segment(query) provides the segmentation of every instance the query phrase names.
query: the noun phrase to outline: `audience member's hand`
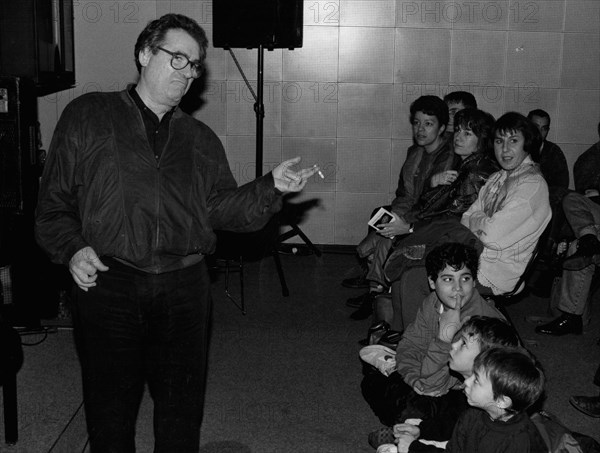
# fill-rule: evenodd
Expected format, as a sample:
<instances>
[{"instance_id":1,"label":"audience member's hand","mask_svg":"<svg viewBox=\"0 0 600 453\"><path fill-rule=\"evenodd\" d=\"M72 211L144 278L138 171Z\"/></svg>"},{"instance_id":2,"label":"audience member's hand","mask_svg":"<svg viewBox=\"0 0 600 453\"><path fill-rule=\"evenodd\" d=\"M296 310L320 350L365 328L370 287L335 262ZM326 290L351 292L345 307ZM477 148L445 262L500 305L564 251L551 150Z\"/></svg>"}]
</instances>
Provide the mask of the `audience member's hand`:
<instances>
[{"instance_id":1,"label":"audience member's hand","mask_svg":"<svg viewBox=\"0 0 600 453\"><path fill-rule=\"evenodd\" d=\"M292 170L291 167L299 163L301 159L299 156L281 163L272 171L275 187L283 193L292 192L300 192L306 184L308 179L320 170L317 165L297 171Z\"/></svg>"},{"instance_id":2,"label":"audience member's hand","mask_svg":"<svg viewBox=\"0 0 600 453\"><path fill-rule=\"evenodd\" d=\"M440 185L448 185L455 181L459 173L455 170L446 170L448 171L441 172L436 174L431 177L431 188L436 187Z\"/></svg>"},{"instance_id":3,"label":"audience member's hand","mask_svg":"<svg viewBox=\"0 0 600 453\"><path fill-rule=\"evenodd\" d=\"M394 425L393 429L393 433L396 439L396 443L398 447L398 453L407 453L412 442L419 438L420 432L418 427L411 424L403 423Z\"/></svg>"},{"instance_id":4,"label":"audience member's hand","mask_svg":"<svg viewBox=\"0 0 600 453\"><path fill-rule=\"evenodd\" d=\"M415 439L419 438L420 434L420 430L419 427L412 424L406 423L402 423L393 425L393 433L396 438L403 436L411 436Z\"/></svg>"},{"instance_id":5,"label":"audience member's hand","mask_svg":"<svg viewBox=\"0 0 600 453\"><path fill-rule=\"evenodd\" d=\"M95 251L91 247L87 246L75 253L69 262L69 269L74 281L83 291L87 291L91 287L96 286L97 272L99 271L103 272L108 270L109 268L101 262Z\"/></svg>"},{"instance_id":6,"label":"audience member's hand","mask_svg":"<svg viewBox=\"0 0 600 453\"><path fill-rule=\"evenodd\" d=\"M451 343L455 334L457 333L461 326L460 312L466 301L465 295L458 295L456 299L456 304L454 308L449 308L445 305L443 305L443 311L440 315L439 320L439 330L438 337L442 342Z\"/></svg>"},{"instance_id":7,"label":"audience member's hand","mask_svg":"<svg viewBox=\"0 0 600 453\"><path fill-rule=\"evenodd\" d=\"M383 223L379 225L380 229L378 232L381 236L391 239L398 235L405 234L409 232L410 226L403 218L392 212L393 220L388 223Z\"/></svg>"}]
</instances>

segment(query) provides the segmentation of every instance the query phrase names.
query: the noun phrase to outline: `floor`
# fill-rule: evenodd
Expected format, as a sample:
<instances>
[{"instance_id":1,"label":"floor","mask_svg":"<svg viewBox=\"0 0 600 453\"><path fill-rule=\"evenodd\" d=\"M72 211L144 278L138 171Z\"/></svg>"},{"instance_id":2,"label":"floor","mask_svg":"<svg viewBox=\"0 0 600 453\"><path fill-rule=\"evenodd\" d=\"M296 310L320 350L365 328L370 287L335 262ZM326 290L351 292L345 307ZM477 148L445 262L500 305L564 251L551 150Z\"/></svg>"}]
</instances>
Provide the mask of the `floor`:
<instances>
[{"instance_id":1,"label":"floor","mask_svg":"<svg viewBox=\"0 0 600 453\"><path fill-rule=\"evenodd\" d=\"M304 256L300 253L281 256L291 296L283 298L273 260L269 258L245 265L246 316L225 295L223 274L214 283L214 318L205 414L201 435L201 452L272 453L284 451L314 453L372 452L365 436L380 425L360 395L359 385L361 377L357 341L365 336L369 321L353 321L348 318L351 310L344 305L345 299L361 293L340 286L338 282L358 271L353 254L338 252ZM18 375L19 421L19 442L11 447L3 442L3 425L0 425L0 453L88 452L78 364L68 319L42 321L48 332L23 334L25 362ZM592 384L593 374L600 360L598 341L600 330L599 316L594 316L582 335L557 338L535 335L532 326L523 321L526 314L545 313L548 299L530 296L507 308L521 334L545 368L548 379L545 408L556 415L571 429L593 436L600 441L600 420L584 416L569 405L568 398L574 394L595 395L599 389ZM151 402L146 394L140 410L136 442L139 452L152 452ZM232 294L237 295L240 290L236 275L232 275L229 283Z\"/></svg>"}]
</instances>

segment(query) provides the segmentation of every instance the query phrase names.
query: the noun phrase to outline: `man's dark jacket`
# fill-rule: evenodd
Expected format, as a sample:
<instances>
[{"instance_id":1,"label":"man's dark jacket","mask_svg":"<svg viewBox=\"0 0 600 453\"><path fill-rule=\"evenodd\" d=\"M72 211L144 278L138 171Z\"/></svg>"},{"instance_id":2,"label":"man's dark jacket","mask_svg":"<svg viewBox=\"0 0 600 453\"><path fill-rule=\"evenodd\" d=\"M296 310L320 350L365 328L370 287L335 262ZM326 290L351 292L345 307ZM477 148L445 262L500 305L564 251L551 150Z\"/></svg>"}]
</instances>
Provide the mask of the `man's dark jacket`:
<instances>
[{"instance_id":1,"label":"man's dark jacket","mask_svg":"<svg viewBox=\"0 0 600 453\"><path fill-rule=\"evenodd\" d=\"M36 216L36 239L55 262L67 264L76 251L90 245L99 256L111 256L146 272L159 273L190 266L215 250L216 239L213 230L248 231L260 229L281 206L281 195L275 188L271 174L238 188L230 170L221 142L211 129L177 108L171 118L168 140L157 161L149 144L140 111L126 90L112 93L91 93L77 98L66 107L55 130L43 174Z\"/></svg>"}]
</instances>

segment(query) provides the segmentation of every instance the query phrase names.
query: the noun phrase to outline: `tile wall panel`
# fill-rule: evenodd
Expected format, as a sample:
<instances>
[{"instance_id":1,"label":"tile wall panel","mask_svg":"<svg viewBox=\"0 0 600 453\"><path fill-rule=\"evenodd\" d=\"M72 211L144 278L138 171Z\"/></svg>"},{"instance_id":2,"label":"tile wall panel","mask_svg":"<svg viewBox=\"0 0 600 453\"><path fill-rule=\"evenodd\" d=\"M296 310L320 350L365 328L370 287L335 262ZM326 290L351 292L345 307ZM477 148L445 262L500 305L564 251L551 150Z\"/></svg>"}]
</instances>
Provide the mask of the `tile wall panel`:
<instances>
[{"instance_id":1,"label":"tile wall panel","mask_svg":"<svg viewBox=\"0 0 600 453\"><path fill-rule=\"evenodd\" d=\"M339 45L338 40L339 30L335 27L313 27L304 27L303 47L288 51L283 52L283 80L288 81L337 81L338 77L338 59Z\"/></svg>"},{"instance_id":2,"label":"tile wall panel","mask_svg":"<svg viewBox=\"0 0 600 453\"><path fill-rule=\"evenodd\" d=\"M387 83L393 83L393 76L394 60L388 57L394 54L394 28L354 27L340 27L339 50L339 71L338 80L342 82Z\"/></svg>"},{"instance_id":3,"label":"tile wall panel","mask_svg":"<svg viewBox=\"0 0 600 453\"><path fill-rule=\"evenodd\" d=\"M380 27L395 27L395 14L396 0L340 0L340 26L357 26Z\"/></svg>"},{"instance_id":4,"label":"tile wall panel","mask_svg":"<svg viewBox=\"0 0 600 453\"><path fill-rule=\"evenodd\" d=\"M407 84L407 90L411 85L432 84L446 84L449 78L450 64L450 30L440 29L433 30L429 29L397 28L395 39L395 51L394 84Z\"/></svg>"},{"instance_id":5,"label":"tile wall panel","mask_svg":"<svg viewBox=\"0 0 600 453\"><path fill-rule=\"evenodd\" d=\"M398 0L396 4L396 27L425 28L423 29L434 28L451 28L453 19L451 12L453 2L449 0L425 0L421 1L407 0Z\"/></svg>"},{"instance_id":6,"label":"tile wall panel","mask_svg":"<svg viewBox=\"0 0 600 453\"><path fill-rule=\"evenodd\" d=\"M600 34L600 2L597 0L570 0L566 2L566 9L564 31L569 32L593 33Z\"/></svg>"},{"instance_id":7,"label":"tile wall panel","mask_svg":"<svg viewBox=\"0 0 600 453\"><path fill-rule=\"evenodd\" d=\"M555 88L559 86L561 54L556 50L561 48L562 34L558 33L544 33L510 32L508 37L507 54L507 64L506 85L510 87L521 87L532 85L547 88Z\"/></svg>"},{"instance_id":8,"label":"tile wall panel","mask_svg":"<svg viewBox=\"0 0 600 453\"><path fill-rule=\"evenodd\" d=\"M508 1L459 2L450 1L446 3L442 14L445 20L451 23L453 29L503 30L506 29L508 22Z\"/></svg>"},{"instance_id":9,"label":"tile wall panel","mask_svg":"<svg viewBox=\"0 0 600 453\"><path fill-rule=\"evenodd\" d=\"M282 103L281 107L282 121L282 136L319 137L336 137L337 133L338 99L339 88L337 83L327 82L284 82L282 89Z\"/></svg>"},{"instance_id":10,"label":"tile wall panel","mask_svg":"<svg viewBox=\"0 0 600 453\"><path fill-rule=\"evenodd\" d=\"M598 141L597 126L600 119L600 92L597 90L574 90L562 89L559 96L558 113L558 117L555 125L557 134L556 141L562 143L570 143L591 144Z\"/></svg>"},{"instance_id":11,"label":"tile wall panel","mask_svg":"<svg viewBox=\"0 0 600 453\"><path fill-rule=\"evenodd\" d=\"M336 190L340 192L371 193L387 193L390 181L390 163L391 139L368 140L362 139L343 139L338 139L337 163L338 173Z\"/></svg>"},{"instance_id":12,"label":"tile wall panel","mask_svg":"<svg viewBox=\"0 0 600 453\"><path fill-rule=\"evenodd\" d=\"M305 0L303 3L303 17L305 26L326 26L335 27L339 26L340 20L340 0Z\"/></svg>"},{"instance_id":13,"label":"tile wall panel","mask_svg":"<svg viewBox=\"0 0 600 453\"><path fill-rule=\"evenodd\" d=\"M594 89L600 89L600 37L598 34L576 33L569 33L564 35L564 41L561 84L561 88Z\"/></svg>"},{"instance_id":14,"label":"tile wall panel","mask_svg":"<svg viewBox=\"0 0 600 453\"><path fill-rule=\"evenodd\" d=\"M562 31L564 19L565 0L554 0L532 1L511 0L510 3L508 13L510 30L529 31ZM570 0L565 1L570 4Z\"/></svg>"},{"instance_id":15,"label":"tile wall panel","mask_svg":"<svg viewBox=\"0 0 600 453\"><path fill-rule=\"evenodd\" d=\"M391 131L392 109L392 98L393 86L389 84L339 84L338 125L338 137L384 138L390 137Z\"/></svg>"},{"instance_id":16,"label":"tile wall panel","mask_svg":"<svg viewBox=\"0 0 600 453\"><path fill-rule=\"evenodd\" d=\"M457 85L472 83L479 86L492 85L504 85L505 76L506 33L497 31L467 30L453 30L452 35L452 45L450 79L450 84Z\"/></svg>"}]
</instances>

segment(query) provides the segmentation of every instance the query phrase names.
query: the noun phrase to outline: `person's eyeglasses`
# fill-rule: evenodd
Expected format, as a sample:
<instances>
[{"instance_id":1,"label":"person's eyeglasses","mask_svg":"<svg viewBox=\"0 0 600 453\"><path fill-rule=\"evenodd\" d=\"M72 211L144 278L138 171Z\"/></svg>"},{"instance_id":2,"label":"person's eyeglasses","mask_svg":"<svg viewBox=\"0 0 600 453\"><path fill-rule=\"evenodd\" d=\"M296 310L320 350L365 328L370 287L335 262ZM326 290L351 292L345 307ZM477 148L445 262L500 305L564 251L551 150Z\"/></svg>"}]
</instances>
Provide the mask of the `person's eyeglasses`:
<instances>
[{"instance_id":1,"label":"person's eyeglasses","mask_svg":"<svg viewBox=\"0 0 600 453\"><path fill-rule=\"evenodd\" d=\"M170 63L173 69L177 70L181 70L187 67L189 63L191 70L193 78L198 78L202 73L202 65L199 63L191 61L187 56L181 53L176 52L172 52L159 46L157 46L158 49L170 55L171 57Z\"/></svg>"}]
</instances>

